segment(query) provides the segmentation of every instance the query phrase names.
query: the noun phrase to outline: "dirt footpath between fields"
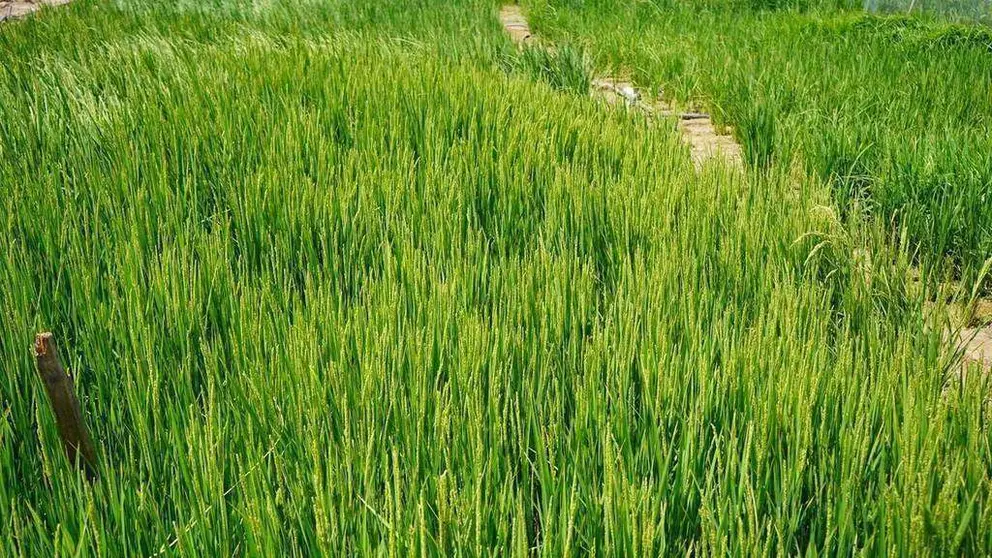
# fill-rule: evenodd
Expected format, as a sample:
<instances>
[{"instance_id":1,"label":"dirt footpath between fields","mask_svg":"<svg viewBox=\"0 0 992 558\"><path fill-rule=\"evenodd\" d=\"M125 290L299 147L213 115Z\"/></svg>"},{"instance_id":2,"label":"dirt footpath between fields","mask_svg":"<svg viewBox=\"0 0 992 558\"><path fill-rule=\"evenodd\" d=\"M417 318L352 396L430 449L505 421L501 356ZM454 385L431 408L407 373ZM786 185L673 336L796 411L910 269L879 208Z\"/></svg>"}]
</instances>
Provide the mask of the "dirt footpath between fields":
<instances>
[{"instance_id":1,"label":"dirt footpath between fields","mask_svg":"<svg viewBox=\"0 0 992 558\"><path fill-rule=\"evenodd\" d=\"M603 99L612 104L624 104L656 116L677 119L679 129L684 140L688 144L692 161L698 170L707 161L714 158L720 158L735 167L743 167L743 158L741 148L732 135L718 133L708 114L696 112L677 113L670 104L661 99L646 100L642 92L629 82L618 80L612 77L606 77L593 80L591 90L592 96ZM501 23L513 42L520 46L537 41L520 7L516 5L506 5L501 8L499 16Z\"/></svg>"},{"instance_id":2,"label":"dirt footpath between fields","mask_svg":"<svg viewBox=\"0 0 992 558\"><path fill-rule=\"evenodd\" d=\"M982 299L975 302L969 313L970 319L960 331L957 345L963 350L964 365L979 364L983 370L992 371L992 300Z\"/></svg>"},{"instance_id":3,"label":"dirt footpath between fields","mask_svg":"<svg viewBox=\"0 0 992 558\"><path fill-rule=\"evenodd\" d=\"M964 350L964 358L966 363L975 363L979 364L986 369L992 369L992 327L987 327L983 328L966 328L960 333L959 344Z\"/></svg>"},{"instance_id":4,"label":"dirt footpath between fields","mask_svg":"<svg viewBox=\"0 0 992 558\"><path fill-rule=\"evenodd\" d=\"M68 3L72 0L48 0L26 1L19 0L13 1L4 1L0 0L0 22L10 19L15 19L24 17L42 9L47 6L60 6Z\"/></svg>"},{"instance_id":5,"label":"dirt footpath between fields","mask_svg":"<svg viewBox=\"0 0 992 558\"><path fill-rule=\"evenodd\" d=\"M522 12L521 8L516 5L504 5L500 11L499 18L504 28L515 43L522 44L532 38L532 34L527 21Z\"/></svg>"},{"instance_id":6,"label":"dirt footpath between fields","mask_svg":"<svg viewBox=\"0 0 992 558\"><path fill-rule=\"evenodd\" d=\"M631 82L619 81L610 78L603 78L592 81L593 93L614 104L622 102L658 116L677 119L680 132L690 148L690 156L698 170L709 159L719 157L736 167L743 167L742 149L731 134L718 134L709 115L701 112L689 112L679 113L672 108L671 104L661 99L650 102L643 101L639 90Z\"/></svg>"}]
</instances>

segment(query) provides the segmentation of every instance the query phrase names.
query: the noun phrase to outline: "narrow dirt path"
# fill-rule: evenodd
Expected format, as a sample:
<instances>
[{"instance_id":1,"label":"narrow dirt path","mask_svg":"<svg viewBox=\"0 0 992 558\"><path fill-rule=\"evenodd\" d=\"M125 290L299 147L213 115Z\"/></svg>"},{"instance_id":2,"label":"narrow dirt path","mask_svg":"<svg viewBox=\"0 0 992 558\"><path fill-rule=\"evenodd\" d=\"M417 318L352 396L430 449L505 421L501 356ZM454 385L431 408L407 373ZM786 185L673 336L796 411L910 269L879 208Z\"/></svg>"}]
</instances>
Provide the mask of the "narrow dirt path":
<instances>
[{"instance_id":1,"label":"narrow dirt path","mask_svg":"<svg viewBox=\"0 0 992 558\"><path fill-rule=\"evenodd\" d=\"M703 162L714 157L721 157L738 168L743 166L742 148L736 141L733 136L718 133L709 114L699 113L683 113L680 117L680 128L684 136L688 138L691 150L691 156L697 167L702 166Z\"/></svg>"},{"instance_id":2,"label":"narrow dirt path","mask_svg":"<svg viewBox=\"0 0 992 558\"><path fill-rule=\"evenodd\" d=\"M593 80L593 92L613 103L622 101L658 116L677 118L680 131L690 147L690 155L698 170L708 160L715 157L720 157L738 168L744 165L741 147L731 135L718 134L708 114L691 112L677 113L670 104L660 99L650 103L641 100L639 92L632 83L605 78Z\"/></svg>"},{"instance_id":3,"label":"narrow dirt path","mask_svg":"<svg viewBox=\"0 0 992 558\"><path fill-rule=\"evenodd\" d=\"M15 19L24 17L42 9L45 6L60 6L68 3L72 0L36 0L30 1L16 0L14 1L0 1L0 22L10 19Z\"/></svg>"},{"instance_id":4,"label":"narrow dirt path","mask_svg":"<svg viewBox=\"0 0 992 558\"><path fill-rule=\"evenodd\" d=\"M743 159L741 147L731 135L719 134L713 125L709 115L702 113L678 113L672 109L670 104L660 99L648 101L632 83L617 80L609 76L593 80L591 90L593 97L601 98L612 104L624 104L657 116L677 119L679 129L684 140L690 148L691 159L698 170L707 161L714 158L721 158L734 167L743 167ZM520 7L516 5L504 5L500 11L500 21L511 39L520 46L536 40Z\"/></svg>"},{"instance_id":5,"label":"narrow dirt path","mask_svg":"<svg viewBox=\"0 0 992 558\"><path fill-rule=\"evenodd\" d=\"M501 23L513 41L519 45L525 44L533 36L531 32L527 21L521 9L518 5L503 5L499 15Z\"/></svg>"},{"instance_id":6,"label":"narrow dirt path","mask_svg":"<svg viewBox=\"0 0 992 558\"><path fill-rule=\"evenodd\" d=\"M977 362L986 373L992 372L992 300L981 299L974 302L974 306L966 313L969 317L958 335L957 346L963 350L963 358L965 366Z\"/></svg>"},{"instance_id":7,"label":"narrow dirt path","mask_svg":"<svg viewBox=\"0 0 992 558\"><path fill-rule=\"evenodd\" d=\"M973 363L980 364L985 371L992 370L992 327L987 327L983 328L965 328L959 335L959 345L964 349L964 360L966 364Z\"/></svg>"}]
</instances>

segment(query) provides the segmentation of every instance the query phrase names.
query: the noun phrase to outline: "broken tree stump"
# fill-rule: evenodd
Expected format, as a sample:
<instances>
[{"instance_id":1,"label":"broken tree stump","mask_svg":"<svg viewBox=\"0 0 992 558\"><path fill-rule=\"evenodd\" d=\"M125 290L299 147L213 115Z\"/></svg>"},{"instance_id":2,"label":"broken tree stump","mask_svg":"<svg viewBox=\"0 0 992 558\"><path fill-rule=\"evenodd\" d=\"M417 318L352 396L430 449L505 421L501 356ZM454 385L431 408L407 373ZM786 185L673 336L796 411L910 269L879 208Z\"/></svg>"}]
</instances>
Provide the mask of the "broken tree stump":
<instances>
[{"instance_id":1,"label":"broken tree stump","mask_svg":"<svg viewBox=\"0 0 992 558\"><path fill-rule=\"evenodd\" d=\"M57 428L69 461L81 467L90 481L97 479L97 456L86 426L79 402L76 396L72 379L68 376L60 360L52 333L45 332L37 335L34 348L37 368L56 419Z\"/></svg>"}]
</instances>

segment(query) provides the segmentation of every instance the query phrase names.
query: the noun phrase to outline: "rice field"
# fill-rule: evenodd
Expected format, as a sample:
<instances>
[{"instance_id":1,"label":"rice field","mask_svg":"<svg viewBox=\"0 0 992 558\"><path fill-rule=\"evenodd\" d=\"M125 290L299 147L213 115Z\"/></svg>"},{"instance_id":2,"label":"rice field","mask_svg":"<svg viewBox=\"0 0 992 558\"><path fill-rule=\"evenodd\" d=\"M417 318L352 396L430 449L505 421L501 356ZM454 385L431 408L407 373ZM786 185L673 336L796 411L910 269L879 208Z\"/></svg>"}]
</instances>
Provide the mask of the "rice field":
<instances>
[{"instance_id":1,"label":"rice field","mask_svg":"<svg viewBox=\"0 0 992 558\"><path fill-rule=\"evenodd\" d=\"M79 0L0 27L0 493L0 556L103 556L932 554L981 555L992 553L992 458L988 375L949 344L937 290L948 279L987 293L989 242L987 125L989 116L986 60L975 45L883 38L884 33L943 33L945 24L925 19L878 20L842 11L771 11L714 3L670 41L680 5L560 2L524 4L533 27L558 46L517 49L498 24L499 3L487 0L251 1ZM742 171L714 159L698 169L673 123L589 97L591 78L621 72L684 101L699 100L743 142L747 166ZM36 332L49 330L57 339L99 452L99 479L91 483L65 456L30 347ZM907 49L931 53L901 82L872 63L896 65ZM828 52L839 60L832 89L816 65ZM783 64L790 39L808 45L809 56ZM757 24L728 40L735 13ZM874 148L842 162L865 138ZM723 48L740 54L713 65Z\"/></svg>"},{"instance_id":2,"label":"rice field","mask_svg":"<svg viewBox=\"0 0 992 558\"><path fill-rule=\"evenodd\" d=\"M945 23L924 17L880 16L833 8L831 3L797 3L813 11L734 9L704 8L648 2L534 0L530 12L537 31L566 44L582 45L595 56L598 66L627 75L653 91L676 101L699 103L733 129L753 167L797 168L832 186L834 207L843 213L885 222L896 238L905 232L914 248L917 263L974 283L992 251L992 110L992 32L988 27Z\"/></svg>"}]
</instances>

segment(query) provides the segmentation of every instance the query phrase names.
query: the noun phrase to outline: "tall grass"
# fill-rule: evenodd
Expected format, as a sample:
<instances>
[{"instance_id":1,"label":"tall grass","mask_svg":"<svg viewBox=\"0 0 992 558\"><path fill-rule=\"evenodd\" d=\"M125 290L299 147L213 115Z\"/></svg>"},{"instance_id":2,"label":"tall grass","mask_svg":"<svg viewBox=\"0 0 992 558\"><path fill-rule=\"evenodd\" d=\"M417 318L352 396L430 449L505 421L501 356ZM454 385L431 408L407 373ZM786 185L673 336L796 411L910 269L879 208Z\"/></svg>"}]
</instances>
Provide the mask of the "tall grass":
<instances>
[{"instance_id":1,"label":"tall grass","mask_svg":"<svg viewBox=\"0 0 992 558\"><path fill-rule=\"evenodd\" d=\"M518 71L537 80L544 81L554 89L579 95L588 94L593 75L593 71L588 57L581 48L564 47L556 48L537 44L525 45L521 53L510 54L504 60L504 65L508 71Z\"/></svg>"},{"instance_id":2,"label":"tall grass","mask_svg":"<svg viewBox=\"0 0 992 558\"><path fill-rule=\"evenodd\" d=\"M939 336L919 318L922 299L904 284L908 252L889 248L884 227L841 223L822 184L778 169L746 176L713 164L697 175L680 140L669 128L503 69L510 47L488 2L327 3L306 14L284 4L192 10L173 4L104 5L83 1L0 30L0 87L0 371L0 555L205 555L498 554L827 553L920 551L981 554L989 551L987 379L953 374ZM34 332L47 327L59 337L102 453L102 479L91 486L65 462L28 350Z\"/></svg>"},{"instance_id":3,"label":"tall grass","mask_svg":"<svg viewBox=\"0 0 992 558\"><path fill-rule=\"evenodd\" d=\"M992 183L989 132L992 102L987 85L992 79L991 38L984 27L950 25L922 19L854 14L737 13L690 10L653 3L602 3L583 8L566 3L535 3L533 13L538 30L562 42L586 45L599 64L633 71L642 83L663 89L671 98L704 100L719 119L733 126L750 162L765 169L773 164L785 170L798 163L832 185L839 208L866 201L873 216L899 230L906 229L919 252L921 265L952 266L951 274L971 282L992 251L992 211L989 206Z\"/></svg>"}]
</instances>

